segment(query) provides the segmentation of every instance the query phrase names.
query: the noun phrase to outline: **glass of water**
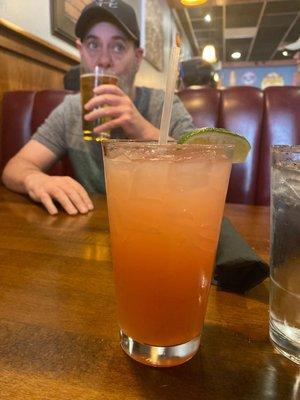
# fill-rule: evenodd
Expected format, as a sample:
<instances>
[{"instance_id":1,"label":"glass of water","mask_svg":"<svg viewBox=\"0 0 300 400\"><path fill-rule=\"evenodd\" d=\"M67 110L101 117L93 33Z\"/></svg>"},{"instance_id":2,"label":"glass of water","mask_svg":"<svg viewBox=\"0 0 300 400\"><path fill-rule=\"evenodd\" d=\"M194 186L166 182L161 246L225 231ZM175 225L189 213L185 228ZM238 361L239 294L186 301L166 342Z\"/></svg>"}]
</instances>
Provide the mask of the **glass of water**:
<instances>
[{"instance_id":1,"label":"glass of water","mask_svg":"<svg viewBox=\"0 0 300 400\"><path fill-rule=\"evenodd\" d=\"M277 350L296 363L300 364L300 145L292 146L282 146L272 146L271 155L272 162L271 169L271 271L270 294L270 338Z\"/></svg>"}]
</instances>

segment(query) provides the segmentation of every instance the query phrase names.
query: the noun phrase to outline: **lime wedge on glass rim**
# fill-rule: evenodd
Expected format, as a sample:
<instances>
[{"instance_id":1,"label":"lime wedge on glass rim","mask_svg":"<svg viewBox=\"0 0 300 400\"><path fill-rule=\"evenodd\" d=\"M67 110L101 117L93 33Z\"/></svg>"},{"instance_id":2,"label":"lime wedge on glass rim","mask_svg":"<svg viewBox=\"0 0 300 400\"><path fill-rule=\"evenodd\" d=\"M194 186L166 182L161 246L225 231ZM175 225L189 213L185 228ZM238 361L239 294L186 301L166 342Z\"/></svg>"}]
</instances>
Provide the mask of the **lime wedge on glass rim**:
<instances>
[{"instance_id":1,"label":"lime wedge on glass rim","mask_svg":"<svg viewBox=\"0 0 300 400\"><path fill-rule=\"evenodd\" d=\"M210 145L219 144L230 144L234 145L233 163L241 163L245 161L249 152L251 148L250 144L246 138L238 134L222 128L206 127L194 129L183 134L177 141L178 144L212 144Z\"/></svg>"}]
</instances>

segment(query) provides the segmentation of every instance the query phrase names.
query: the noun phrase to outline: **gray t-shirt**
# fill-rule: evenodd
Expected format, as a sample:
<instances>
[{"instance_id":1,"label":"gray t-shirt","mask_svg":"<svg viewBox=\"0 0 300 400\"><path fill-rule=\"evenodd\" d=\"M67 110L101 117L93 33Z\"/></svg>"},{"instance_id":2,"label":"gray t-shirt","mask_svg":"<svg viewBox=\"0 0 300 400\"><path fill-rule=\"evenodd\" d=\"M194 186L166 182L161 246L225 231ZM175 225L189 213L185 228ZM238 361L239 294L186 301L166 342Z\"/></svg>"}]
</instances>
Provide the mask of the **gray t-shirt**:
<instances>
[{"instance_id":1,"label":"gray t-shirt","mask_svg":"<svg viewBox=\"0 0 300 400\"><path fill-rule=\"evenodd\" d=\"M32 139L38 141L52 151L59 159L66 153L67 153L72 165L76 179L84 186L87 191L91 193L96 192L105 193L105 187L102 154L101 144L94 141L84 141L82 131L80 94L74 94L72 95L67 95L64 100L49 116L32 137ZM142 87L138 87L136 94L135 105L144 118L159 129L164 98L164 91ZM172 113L170 128L171 136L177 138L183 133L195 127L192 119L177 96L175 96ZM112 132L112 136L116 138L127 138L121 129L117 129Z\"/></svg>"}]
</instances>

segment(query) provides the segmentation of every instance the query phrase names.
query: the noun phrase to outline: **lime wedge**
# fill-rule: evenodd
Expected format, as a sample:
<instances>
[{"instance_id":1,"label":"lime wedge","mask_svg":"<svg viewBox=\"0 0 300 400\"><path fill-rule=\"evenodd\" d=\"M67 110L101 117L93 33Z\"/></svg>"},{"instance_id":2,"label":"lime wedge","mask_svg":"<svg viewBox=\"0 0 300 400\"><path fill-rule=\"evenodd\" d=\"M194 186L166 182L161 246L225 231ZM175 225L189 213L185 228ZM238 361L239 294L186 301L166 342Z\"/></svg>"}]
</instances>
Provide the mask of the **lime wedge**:
<instances>
[{"instance_id":1,"label":"lime wedge","mask_svg":"<svg viewBox=\"0 0 300 400\"><path fill-rule=\"evenodd\" d=\"M240 163L245 161L249 152L251 148L250 144L246 138L238 134L222 128L206 127L196 129L186 132L177 140L178 144L188 144L192 143L207 144L231 144L235 145L233 157L233 163Z\"/></svg>"}]
</instances>

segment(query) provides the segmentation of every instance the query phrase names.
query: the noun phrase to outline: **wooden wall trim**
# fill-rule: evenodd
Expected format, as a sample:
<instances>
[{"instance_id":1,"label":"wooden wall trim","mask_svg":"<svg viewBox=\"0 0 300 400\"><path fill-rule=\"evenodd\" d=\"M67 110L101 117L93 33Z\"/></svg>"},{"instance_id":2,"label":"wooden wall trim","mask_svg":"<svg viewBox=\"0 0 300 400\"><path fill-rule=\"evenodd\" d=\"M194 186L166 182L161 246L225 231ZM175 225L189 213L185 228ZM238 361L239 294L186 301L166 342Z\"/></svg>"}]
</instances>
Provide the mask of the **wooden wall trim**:
<instances>
[{"instance_id":1,"label":"wooden wall trim","mask_svg":"<svg viewBox=\"0 0 300 400\"><path fill-rule=\"evenodd\" d=\"M31 59L48 66L56 69L62 72L68 71L72 65L75 65L79 63L79 58L71 54L66 52L61 49L34 35L23 30L19 27L4 19L0 19L0 49L4 50L7 52L15 53L29 59Z\"/></svg>"}]
</instances>

